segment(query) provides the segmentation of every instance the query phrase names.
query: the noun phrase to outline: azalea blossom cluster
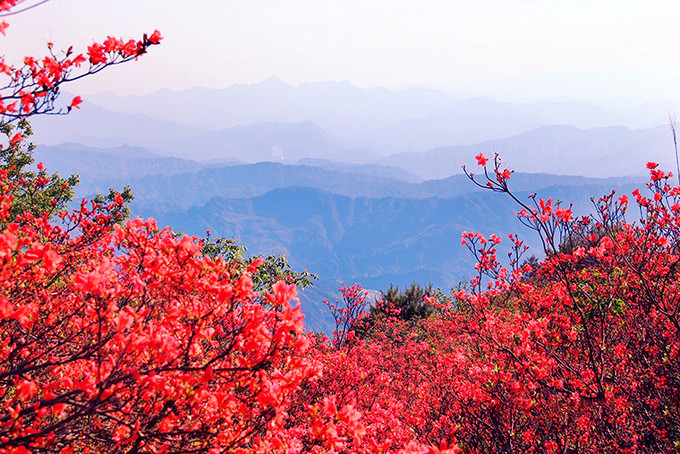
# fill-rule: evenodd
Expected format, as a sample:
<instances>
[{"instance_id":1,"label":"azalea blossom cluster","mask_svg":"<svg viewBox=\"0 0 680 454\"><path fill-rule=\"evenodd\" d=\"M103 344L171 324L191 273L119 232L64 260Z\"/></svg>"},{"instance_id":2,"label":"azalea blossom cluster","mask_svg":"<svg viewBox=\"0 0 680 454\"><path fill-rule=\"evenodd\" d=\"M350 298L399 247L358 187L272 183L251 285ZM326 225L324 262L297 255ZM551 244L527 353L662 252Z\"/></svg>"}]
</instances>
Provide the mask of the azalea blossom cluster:
<instances>
[{"instance_id":1,"label":"azalea blossom cluster","mask_svg":"<svg viewBox=\"0 0 680 454\"><path fill-rule=\"evenodd\" d=\"M304 380L311 380L320 373L319 365L307 355L311 341L304 331L300 307L290 305L297 300L295 286L279 280L263 296L253 292L252 277L262 262L245 266L201 255L201 242L191 237L174 235L168 228L159 230L153 220L133 219L120 224L119 199L109 204L85 203L75 213L62 212L60 226L52 225L47 215L34 217L30 213L11 219L14 188L7 171L0 171L0 222L3 226L0 242L0 452L197 452L274 452L292 442L285 429L289 402ZM350 406L337 410L331 401L309 409L311 423L304 426L310 440L328 443L333 416L352 425L358 419Z\"/></svg>"}]
</instances>

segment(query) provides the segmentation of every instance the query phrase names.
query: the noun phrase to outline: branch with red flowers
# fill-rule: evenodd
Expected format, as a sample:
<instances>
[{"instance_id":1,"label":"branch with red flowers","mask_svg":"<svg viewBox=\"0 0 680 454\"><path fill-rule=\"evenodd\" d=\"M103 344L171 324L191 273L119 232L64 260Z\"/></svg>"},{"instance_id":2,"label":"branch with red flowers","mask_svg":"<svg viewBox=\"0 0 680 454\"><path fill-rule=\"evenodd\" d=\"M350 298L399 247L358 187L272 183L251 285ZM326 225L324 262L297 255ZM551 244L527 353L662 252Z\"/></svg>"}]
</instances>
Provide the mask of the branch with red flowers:
<instances>
[{"instance_id":1,"label":"branch with red flowers","mask_svg":"<svg viewBox=\"0 0 680 454\"><path fill-rule=\"evenodd\" d=\"M157 29L150 35L144 34L141 40L125 40L109 36L101 43L96 42L89 46L86 53L75 53L72 45L65 51L55 51L52 43L48 43L48 55L41 58L26 56L20 65L9 64L4 58L0 56L0 80L5 80L0 83L0 125L8 124L16 120L38 114L65 114L76 108L83 102L80 96L75 97L68 106L58 107L56 103L62 85L99 72L108 67L134 60L147 52L149 47L160 43L162 36ZM16 0L5 0L0 2L0 11L8 11L17 4ZM0 32L4 35L9 24L0 20Z\"/></svg>"}]
</instances>

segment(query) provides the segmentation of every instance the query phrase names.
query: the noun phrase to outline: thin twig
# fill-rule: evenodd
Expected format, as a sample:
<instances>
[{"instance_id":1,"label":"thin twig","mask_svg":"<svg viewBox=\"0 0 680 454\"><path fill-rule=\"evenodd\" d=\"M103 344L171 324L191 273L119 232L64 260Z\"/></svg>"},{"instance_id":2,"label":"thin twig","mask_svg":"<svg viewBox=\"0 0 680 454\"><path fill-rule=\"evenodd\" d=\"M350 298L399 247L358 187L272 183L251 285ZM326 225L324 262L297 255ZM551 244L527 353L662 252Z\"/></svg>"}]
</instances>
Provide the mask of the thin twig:
<instances>
[{"instance_id":1,"label":"thin twig","mask_svg":"<svg viewBox=\"0 0 680 454\"><path fill-rule=\"evenodd\" d=\"M674 112L669 114L669 120L673 137L674 144L674 148L676 160L676 167L677 171L678 183L680 186L680 161L678 152L677 135L677 125L676 116Z\"/></svg>"},{"instance_id":2,"label":"thin twig","mask_svg":"<svg viewBox=\"0 0 680 454\"><path fill-rule=\"evenodd\" d=\"M49 1L50 0L43 0L35 4L31 5L19 10L0 14L0 17L5 17L15 15L31 9L43 4ZM17 5L23 2L19 1L21 2L17 2Z\"/></svg>"}]
</instances>

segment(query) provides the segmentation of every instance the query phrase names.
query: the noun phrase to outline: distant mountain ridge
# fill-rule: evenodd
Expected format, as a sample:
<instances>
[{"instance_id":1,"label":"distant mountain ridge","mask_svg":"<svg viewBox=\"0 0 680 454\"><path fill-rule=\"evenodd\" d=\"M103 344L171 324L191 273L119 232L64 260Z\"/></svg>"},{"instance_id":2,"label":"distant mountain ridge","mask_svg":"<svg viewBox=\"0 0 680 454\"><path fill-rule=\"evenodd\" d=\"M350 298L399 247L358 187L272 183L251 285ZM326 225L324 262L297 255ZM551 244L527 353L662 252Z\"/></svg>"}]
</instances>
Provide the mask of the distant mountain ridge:
<instances>
[{"instance_id":1,"label":"distant mountain ridge","mask_svg":"<svg viewBox=\"0 0 680 454\"><path fill-rule=\"evenodd\" d=\"M81 104L81 109L72 111L69 115L38 116L30 118L34 135L31 140L38 144L49 145L57 145L63 143L80 143L95 147L111 147L129 145L147 146L154 143L161 138L165 140L175 140L200 134L206 131L204 127L188 125L183 122L173 122L161 120L144 115L116 112L86 101Z\"/></svg>"},{"instance_id":2,"label":"distant mountain ridge","mask_svg":"<svg viewBox=\"0 0 680 454\"><path fill-rule=\"evenodd\" d=\"M611 112L600 106L574 101L517 103L503 102L481 97L461 100L441 91L413 88L399 91L382 88L365 89L357 87L348 82L323 82L304 84L294 87L272 77L260 83L249 85L235 85L222 89L197 88L176 92L164 90L140 96L117 96L111 93L92 94L90 100L114 111L145 115L165 121L187 122L213 130L266 123L315 123L329 135L345 141L349 149L370 149L377 157L405 151L418 152L441 146L466 145L513 136L544 125L571 124L584 129L617 125L648 127L647 123L640 122L639 115L632 113L630 118ZM193 112L188 118L186 112Z\"/></svg>"},{"instance_id":3,"label":"distant mountain ridge","mask_svg":"<svg viewBox=\"0 0 680 454\"><path fill-rule=\"evenodd\" d=\"M235 199L213 198L204 205L178 211L169 211L149 206L142 214L156 217L162 225L168 224L181 231L201 235L208 230L214 235L232 238L247 246L251 255L285 254L294 268L311 270L321 277L314 292L318 304L319 297L332 299L341 283L361 283L367 289L386 289L390 284L407 285L415 280L422 283L431 282L445 290L471 277L473 266L472 256L460 244L461 232L482 230L483 234L516 232L532 246L532 253L542 255L536 235L520 225L515 216L518 206L507 196L486 192L476 192L446 198L358 197L334 194L318 188L289 187L276 189L255 197ZM540 191L542 196L552 196L554 200L575 201L579 212L588 212L588 198L608 193L614 187L628 193L640 184L621 182L613 186L609 182L604 184L560 186L551 186ZM306 298L302 305L312 329L327 329L330 325L329 314ZM516 195L528 201L526 192L518 191Z\"/></svg>"},{"instance_id":4,"label":"distant mountain ridge","mask_svg":"<svg viewBox=\"0 0 680 454\"><path fill-rule=\"evenodd\" d=\"M645 165L638 158L645 154L664 164L673 160L656 159L671 155L669 127L630 130L618 125L648 124L639 120L642 112L658 119L653 113L666 105L651 103L630 111L630 118L591 104L572 102L509 103L483 98L459 99L439 91L416 88L398 91L383 88L363 89L346 82L319 82L294 87L272 77L259 84L230 86L222 90L199 88L178 92L165 90L141 96L120 97L109 93L90 95L80 111L45 122L36 117L36 142L54 146L66 140L101 147L129 145L145 147L157 154L207 162L211 165L226 162L254 163L261 161L292 163L305 159L319 159L349 164L382 164L399 167L424 179L441 178L454 174L470 155L499 151L520 171L606 176L620 176L635 173ZM559 164L560 156L568 160L569 166Z\"/></svg>"},{"instance_id":5,"label":"distant mountain ridge","mask_svg":"<svg viewBox=\"0 0 680 454\"><path fill-rule=\"evenodd\" d=\"M79 174L83 185L94 185L108 180L121 181L153 175L170 175L196 172L206 167L206 164L194 161L156 155L144 148L131 146L122 146L107 148L100 148L77 144L65 144L50 146L39 146L34 152L35 161L41 162L49 169L57 170L63 175Z\"/></svg>"},{"instance_id":6,"label":"distant mountain ridge","mask_svg":"<svg viewBox=\"0 0 680 454\"><path fill-rule=\"evenodd\" d=\"M335 155L348 147L339 139L326 134L323 129L309 120L302 123L291 123L269 122L243 126L235 126L194 136L189 138L159 142L154 148L164 154L205 161L227 157L238 158L247 162L269 161L290 163L311 156L326 157Z\"/></svg>"},{"instance_id":7,"label":"distant mountain ridge","mask_svg":"<svg viewBox=\"0 0 680 454\"><path fill-rule=\"evenodd\" d=\"M275 189L296 186L324 189L340 195L374 197L400 197L418 199L433 197L448 198L473 192L478 189L462 174L436 180L421 181L409 174L390 167L378 165L330 165L323 161L319 165L289 164L267 162L225 165L217 163L209 164L175 158L156 156L141 148L123 147L104 150L76 145L64 145L56 147L39 147L35 156L49 168L64 174L79 173L82 183L80 190L82 195L105 191L110 187L131 186L136 196L133 206L143 209L147 206L159 205L168 208L185 208L203 204L215 197L233 198L254 197ZM626 180L616 179L605 180L594 178L540 174L515 173L511 181L515 190L534 191L547 186L566 186L615 184Z\"/></svg>"},{"instance_id":8,"label":"distant mountain ridge","mask_svg":"<svg viewBox=\"0 0 680 454\"><path fill-rule=\"evenodd\" d=\"M377 149L389 149L395 152L411 151L416 152L447 145L470 145L491 140L496 140L527 132L546 125L556 125L569 124L583 129L620 124L622 118L594 105L572 102L549 102L522 104L498 102L487 98L474 98L460 101L422 116L403 120L378 131L372 131L364 137L354 139L370 148Z\"/></svg>"},{"instance_id":9,"label":"distant mountain ridge","mask_svg":"<svg viewBox=\"0 0 680 454\"><path fill-rule=\"evenodd\" d=\"M463 145L437 148L420 153L399 153L377 161L382 164L406 168L422 178L435 179L446 177L463 164L473 162L472 156L481 153L491 156L495 153L499 153L503 162L510 168L523 172L580 175L591 177L609 177L644 174L646 162L654 161L669 169L675 166L671 131L667 125L649 129L631 130L621 126L584 129L566 125L547 125L515 136L468 146Z\"/></svg>"},{"instance_id":10,"label":"distant mountain ridge","mask_svg":"<svg viewBox=\"0 0 680 454\"><path fill-rule=\"evenodd\" d=\"M78 198L130 184L136 197L131 206L133 216L155 217L161 225L202 237L207 229L217 236L233 237L247 246L250 254L286 254L294 268L306 268L322 277L304 300L311 327L328 329L328 314L319 301L333 298L340 283L362 282L366 288L381 289L393 283L404 285L414 280L425 283L429 281L446 288L467 277L471 269L471 257L460 246L461 231L483 229L485 233L518 232L531 243L535 238L514 219L518 208L505 196L482 191L463 175L453 175L443 179L413 182L413 175L379 165L346 165L321 161L314 165L296 165L268 162L232 165L210 164L159 156L137 146L102 149L71 144L55 147L39 147L35 156L50 170L65 174L79 172L83 181ZM538 196L577 202L577 212L589 212L589 197L602 195L614 188L628 192L643 185L642 178L616 178L606 179L544 174L513 173L510 182L513 190L523 198L530 192L539 192Z\"/></svg>"},{"instance_id":11,"label":"distant mountain ridge","mask_svg":"<svg viewBox=\"0 0 680 454\"><path fill-rule=\"evenodd\" d=\"M397 92L383 88L367 89L358 88L348 82L325 82L309 83L294 87L273 76L257 84L247 85L236 84L223 89L196 88L175 92L163 90L140 96L119 97L111 93L96 94L91 97L92 101L104 107L121 112L141 114L169 121L183 120L214 129L219 129L238 125L271 122L299 123L310 120L318 124L331 135L352 134L403 119L426 114L434 108L440 108L455 100L452 96L434 90L420 89L410 89ZM193 112L192 118L186 118L186 112Z\"/></svg>"}]
</instances>

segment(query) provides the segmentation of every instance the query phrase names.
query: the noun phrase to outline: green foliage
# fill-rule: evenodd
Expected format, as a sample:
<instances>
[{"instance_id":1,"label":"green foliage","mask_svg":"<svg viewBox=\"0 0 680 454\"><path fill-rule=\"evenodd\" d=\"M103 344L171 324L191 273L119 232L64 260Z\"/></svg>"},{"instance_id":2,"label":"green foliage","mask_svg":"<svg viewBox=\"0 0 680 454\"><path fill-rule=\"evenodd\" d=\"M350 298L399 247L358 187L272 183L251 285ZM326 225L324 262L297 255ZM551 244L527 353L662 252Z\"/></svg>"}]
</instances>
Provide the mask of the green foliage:
<instances>
[{"instance_id":1,"label":"green foliage","mask_svg":"<svg viewBox=\"0 0 680 454\"><path fill-rule=\"evenodd\" d=\"M65 209L68 202L72 200L74 193L74 188L79 182L78 176L73 175L65 179L56 173L49 176L40 163L35 171L29 168L35 163L32 153L36 146L26 141L32 134L31 127L25 119L20 121L16 125L8 124L0 126L0 133L7 137L9 144L5 146L0 146L0 168L8 172L8 181L25 182L25 184L14 185L13 192L14 202L12 206L9 219L15 219L27 212L35 216L46 213L51 216Z\"/></svg>"},{"instance_id":2,"label":"green foliage","mask_svg":"<svg viewBox=\"0 0 680 454\"><path fill-rule=\"evenodd\" d=\"M246 267L257 260L262 262L258 267L258 272L253 274L253 286L256 291L260 292L271 287L277 281L281 280L294 284L301 289L313 286L313 281L319 278L306 270L300 271L293 270L284 255L270 255L265 258L251 257L246 257L247 248L232 238L211 238L210 232L207 232L202 251L204 255L213 258L221 257L227 261L239 264Z\"/></svg>"},{"instance_id":3,"label":"green foliage","mask_svg":"<svg viewBox=\"0 0 680 454\"><path fill-rule=\"evenodd\" d=\"M440 309L426 300L432 298L439 303L440 307L445 307L448 300L440 289L434 287L432 283L423 286L413 281L409 286L401 291L398 286L391 284L387 291L381 291L380 299L371 307L368 313L354 324L353 328L357 336L362 337L370 336L372 331L380 325L379 321L394 320L403 321L415 326L418 321L428 318Z\"/></svg>"},{"instance_id":4,"label":"green foliage","mask_svg":"<svg viewBox=\"0 0 680 454\"><path fill-rule=\"evenodd\" d=\"M419 284L414 282L402 291L396 286L391 284L387 291L381 291L381 303L371 308L369 316L374 316L378 317L386 315L394 316L405 321L414 321L428 317L434 313L436 309L424 299L427 297L442 300L443 296L441 291L433 287L432 282L423 287Z\"/></svg>"},{"instance_id":5,"label":"green foliage","mask_svg":"<svg viewBox=\"0 0 680 454\"><path fill-rule=\"evenodd\" d=\"M116 202L116 197L121 196L117 203L117 206L112 210L118 220L122 220L128 218L130 215L130 210L128 206L128 203L135 199L131 189L129 186L125 186L122 191L119 191L114 188L110 188L108 194L96 194L91 200L98 204L103 204L107 205Z\"/></svg>"}]
</instances>

